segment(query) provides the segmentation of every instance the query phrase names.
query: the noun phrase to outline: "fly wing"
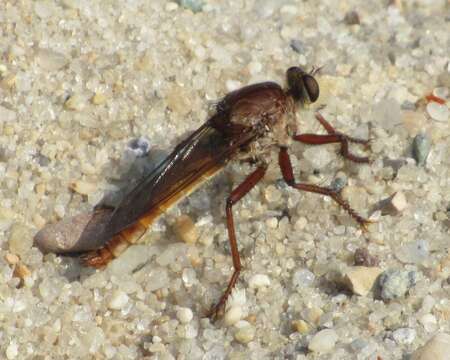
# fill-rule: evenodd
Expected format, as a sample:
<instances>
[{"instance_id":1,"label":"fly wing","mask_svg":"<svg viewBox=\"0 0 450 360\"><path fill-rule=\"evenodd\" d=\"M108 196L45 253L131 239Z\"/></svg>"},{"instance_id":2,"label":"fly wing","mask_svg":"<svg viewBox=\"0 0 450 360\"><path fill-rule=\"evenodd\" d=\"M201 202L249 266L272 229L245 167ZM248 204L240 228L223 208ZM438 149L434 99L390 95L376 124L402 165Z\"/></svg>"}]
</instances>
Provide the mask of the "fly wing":
<instances>
[{"instance_id":1,"label":"fly wing","mask_svg":"<svg viewBox=\"0 0 450 360\"><path fill-rule=\"evenodd\" d=\"M219 171L240 146L248 142L253 137L253 133L242 134L232 139L225 136L212 125L212 121L208 121L201 127L176 147L172 153L151 173L145 178L128 194L124 198L112 214L105 233L99 236L111 237L138 221L144 222L148 226L157 217L175 203L189 194L199 185Z\"/></svg>"}]
</instances>

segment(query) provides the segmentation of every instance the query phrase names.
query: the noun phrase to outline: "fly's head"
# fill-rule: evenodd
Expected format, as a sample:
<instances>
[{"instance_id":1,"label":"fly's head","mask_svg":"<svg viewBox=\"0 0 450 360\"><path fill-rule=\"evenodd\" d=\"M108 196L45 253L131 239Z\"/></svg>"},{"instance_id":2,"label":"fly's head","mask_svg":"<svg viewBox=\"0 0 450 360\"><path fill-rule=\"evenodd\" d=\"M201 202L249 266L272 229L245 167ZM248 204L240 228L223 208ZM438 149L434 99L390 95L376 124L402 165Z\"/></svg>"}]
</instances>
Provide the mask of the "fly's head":
<instances>
[{"instance_id":1,"label":"fly's head","mask_svg":"<svg viewBox=\"0 0 450 360\"><path fill-rule=\"evenodd\" d=\"M313 70L309 73L306 72L300 67L295 66L288 69L286 73L287 79L288 90L288 94L291 95L294 101L302 103L302 104L315 102L318 98L320 92L318 83L314 77L314 75L318 70Z\"/></svg>"}]
</instances>

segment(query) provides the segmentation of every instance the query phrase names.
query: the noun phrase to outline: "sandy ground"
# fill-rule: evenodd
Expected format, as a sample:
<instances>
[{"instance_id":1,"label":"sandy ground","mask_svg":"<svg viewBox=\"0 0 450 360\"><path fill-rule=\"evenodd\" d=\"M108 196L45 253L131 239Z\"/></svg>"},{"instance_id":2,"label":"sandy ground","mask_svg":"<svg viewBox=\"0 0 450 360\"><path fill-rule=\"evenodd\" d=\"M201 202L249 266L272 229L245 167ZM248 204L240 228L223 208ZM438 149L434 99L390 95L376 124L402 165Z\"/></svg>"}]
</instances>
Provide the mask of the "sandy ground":
<instances>
[{"instance_id":1,"label":"sandy ground","mask_svg":"<svg viewBox=\"0 0 450 360\"><path fill-rule=\"evenodd\" d=\"M274 0L182 1L21 1L0 2L0 335L0 358L18 359L406 359L437 333L449 333L449 289L450 135L448 102L450 83L450 6L445 0L391 1L278 1ZM355 165L340 158L334 144L315 148L296 143L290 150L297 179L326 186L345 179L344 195L358 212L377 220L366 233L330 200L318 195L300 193L284 185L273 154L268 176L234 208L237 235L244 268L224 318L212 324L204 314L220 295L232 271L224 215L225 197L251 170L250 165L230 164L221 174L159 220L138 245L132 247L105 270L97 271L81 267L78 259L42 254L33 244L33 237L44 225L90 210L107 194L128 186L182 139L206 120L215 102L230 90L268 79L283 84L285 70L292 65L323 67L316 76L322 91L315 105L298 110L298 125L302 132L324 133L313 117L317 108L339 131L371 140L371 165ZM133 139L148 138L150 155L138 158ZM188 244L179 220L187 215L194 225ZM363 155L364 149L354 144L351 151ZM396 200L380 203L394 194ZM368 291L380 272L373 291Z\"/></svg>"}]
</instances>

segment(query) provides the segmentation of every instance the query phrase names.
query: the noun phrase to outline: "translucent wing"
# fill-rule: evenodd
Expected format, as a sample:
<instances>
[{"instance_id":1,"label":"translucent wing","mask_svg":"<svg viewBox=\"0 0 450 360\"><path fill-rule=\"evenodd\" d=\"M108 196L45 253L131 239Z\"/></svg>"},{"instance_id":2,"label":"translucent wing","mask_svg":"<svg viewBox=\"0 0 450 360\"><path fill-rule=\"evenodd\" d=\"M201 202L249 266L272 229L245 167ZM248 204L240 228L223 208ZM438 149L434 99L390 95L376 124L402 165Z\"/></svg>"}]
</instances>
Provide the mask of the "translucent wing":
<instances>
[{"instance_id":1,"label":"translucent wing","mask_svg":"<svg viewBox=\"0 0 450 360\"><path fill-rule=\"evenodd\" d=\"M230 137L212 125L219 120L220 115L216 115L177 146L171 154L151 173L140 182L131 192L126 195L122 201L112 213L109 223L105 228L105 233L98 235L107 239L138 221L148 225L157 217L174 204L188 195L196 188L223 168L226 163L239 148L253 139L255 135L251 131Z\"/></svg>"}]
</instances>

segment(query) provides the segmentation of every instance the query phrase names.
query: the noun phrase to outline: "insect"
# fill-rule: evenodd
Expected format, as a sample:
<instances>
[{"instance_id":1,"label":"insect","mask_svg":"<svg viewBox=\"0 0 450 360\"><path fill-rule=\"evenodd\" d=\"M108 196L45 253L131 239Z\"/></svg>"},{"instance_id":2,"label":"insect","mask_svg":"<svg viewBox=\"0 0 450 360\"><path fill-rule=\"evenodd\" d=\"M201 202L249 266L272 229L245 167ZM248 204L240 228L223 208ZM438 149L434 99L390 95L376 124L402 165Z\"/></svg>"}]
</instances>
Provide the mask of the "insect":
<instances>
[{"instance_id":1,"label":"insect","mask_svg":"<svg viewBox=\"0 0 450 360\"><path fill-rule=\"evenodd\" d=\"M247 86L227 94L217 104L211 117L185 140L179 144L165 160L152 172L141 181L112 211L107 224L98 235L107 241L105 245L84 255L83 260L86 265L98 268L102 268L140 238L154 221L170 207L188 195L207 180L218 173L230 160L245 161L254 164L255 168L240 185L233 189L226 201L226 220L234 271L222 296L208 314L215 318L224 307L229 296L237 281L242 268L236 237L232 207L241 199L263 178L267 168L268 152L275 149L279 152L278 159L283 179L290 186L296 189L329 196L344 209L364 228L370 221L361 216L343 199L339 190L296 181L288 152L289 145L294 141L315 145L339 143L341 156L357 163L368 163L370 159L352 154L349 150L349 143L368 144L368 140L363 140L347 136L337 131L317 112L316 117L327 133L322 135L307 133L297 135L295 121L295 106L317 101L319 94L319 86L314 76L317 71L305 72L301 67L291 67L286 71L287 85L285 89L273 82L265 82Z\"/></svg>"}]
</instances>

